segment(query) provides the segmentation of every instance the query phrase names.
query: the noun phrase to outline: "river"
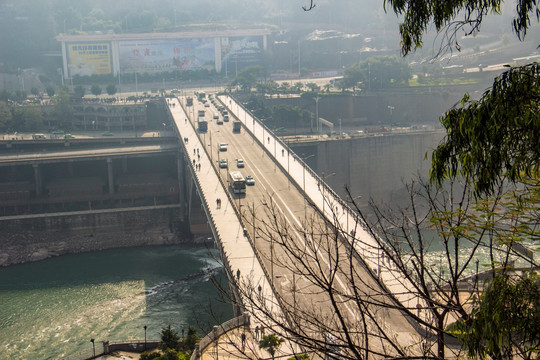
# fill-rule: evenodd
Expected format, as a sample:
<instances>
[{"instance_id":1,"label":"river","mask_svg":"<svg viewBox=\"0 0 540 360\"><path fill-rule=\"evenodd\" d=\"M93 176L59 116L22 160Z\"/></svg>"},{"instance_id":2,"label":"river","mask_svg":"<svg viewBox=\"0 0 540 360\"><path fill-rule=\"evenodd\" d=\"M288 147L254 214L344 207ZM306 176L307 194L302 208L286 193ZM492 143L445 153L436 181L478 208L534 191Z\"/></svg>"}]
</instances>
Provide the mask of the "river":
<instances>
[{"instance_id":1,"label":"river","mask_svg":"<svg viewBox=\"0 0 540 360\"><path fill-rule=\"evenodd\" d=\"M51 359L69 355L92 348L91 339L95 339L96 351L101 349L101 340L145 339L143 325L147 325L147 339L159 339L161 329L169 324L180 333L190 325L206 331L218 322L232 317L232 307L220 301L218 292L210 279L211 275L216 275L219 280L226 281L215 250L198 247L168 246L164 247L146 247L117 249L57 257L39 262L0 268L0 359Z\"/></svg>"}]
</instances>

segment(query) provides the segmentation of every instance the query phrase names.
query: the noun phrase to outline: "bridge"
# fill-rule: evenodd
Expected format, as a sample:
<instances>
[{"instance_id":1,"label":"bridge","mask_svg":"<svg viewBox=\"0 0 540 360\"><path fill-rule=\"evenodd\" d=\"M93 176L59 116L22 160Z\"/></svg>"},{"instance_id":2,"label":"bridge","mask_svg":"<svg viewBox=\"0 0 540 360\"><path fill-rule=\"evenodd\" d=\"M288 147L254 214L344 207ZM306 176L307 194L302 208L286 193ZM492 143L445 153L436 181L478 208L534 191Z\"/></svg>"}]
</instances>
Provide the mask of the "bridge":
<instances>
[{"instance_id":1,"label":"bridge","mask_svg":"<svg viewBox=\"0 0 540 360\"><path fill-rule=\"evenodd\" d=\"M214 104L207 107L195 100L193 106L187 106L184 98L168 99L170 112L186 154L186 162L200 197L210 226L237 297L235 311L237 316L246 311L252 318L251 328L269 326L276 332L291 330L300 332L304 335L322 338L320 343L327 343L327 334L315 334L316 328L304 320L290 317L297 311L323 317L330 323L342 321L354 328L369 313L372 318L364 323L369 333L378 333L373 328L379 325L379 331L388 332L404 346L416 344L422 332L392 305L396 298L412 309L418 304L418 300L410 296L404 287L403 277L386 263L379 244L364 227L348 204L326 185L325 179L336 174L323 174L320 178L269 129L233 98L220 95L219 102L227 108L232 121L223 123L213 120L213 115L219 113ZM245 194L232 194L227 185L227 172L236 169L236 159L242 159L246 167L240 169L244 175L252 175L255 180L255 186L248 186ZM355 284L364 284L363 295L378 298L377 303L388 305L379 311L367 306L364 314L353 301ZM208 124L208 130L199 131L197 125L198 110L204 110ZM318 276L327 282L328 290L323 292L308 275ZM380 340L370 345L372 351L383 354L387 345ZM289 324L287 330L272 323L272 319L282 318ZM243 124L240 132L233 132L232 119ZM353 336L360 344L369 343L358 331ZM300 349L290 343L290 349L282 349L288 355ZM221 159L228 161L228 168L219 167ZM294 249L302 253L303 257L294 258ZM340 230L334 242L330 241L336 229ZM312 266L313 274L304 271ZM219 148L226 143L226 152Z\"/></svg>"}]
</instances>

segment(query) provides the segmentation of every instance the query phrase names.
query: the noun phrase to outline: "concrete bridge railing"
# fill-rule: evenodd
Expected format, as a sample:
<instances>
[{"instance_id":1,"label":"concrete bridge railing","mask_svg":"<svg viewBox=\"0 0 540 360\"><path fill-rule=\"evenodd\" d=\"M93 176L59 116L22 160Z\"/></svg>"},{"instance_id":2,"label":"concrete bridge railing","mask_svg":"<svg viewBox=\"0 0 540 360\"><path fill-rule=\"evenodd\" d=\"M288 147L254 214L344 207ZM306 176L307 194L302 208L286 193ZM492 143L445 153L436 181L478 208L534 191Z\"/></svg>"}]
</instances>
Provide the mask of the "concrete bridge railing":
<instances>
[{"instance_id":1,"label":"concrete bridge railing","mask_svg":"<svg viewBox=\"0 0 540 360\"><path fill-rule=\"evenodd\" d=\"M203 338L201 340L196 346L194 352L192 353L191 360L195 360L199 359L204 351L211 345L215 342L222 336L228 332L235 329L243 327L247 327L248 332L249 331L250 323L250 314L244 313L243 315L233 318L217 326L214 326L212 331Z\"/></svg>"}]
</instances>

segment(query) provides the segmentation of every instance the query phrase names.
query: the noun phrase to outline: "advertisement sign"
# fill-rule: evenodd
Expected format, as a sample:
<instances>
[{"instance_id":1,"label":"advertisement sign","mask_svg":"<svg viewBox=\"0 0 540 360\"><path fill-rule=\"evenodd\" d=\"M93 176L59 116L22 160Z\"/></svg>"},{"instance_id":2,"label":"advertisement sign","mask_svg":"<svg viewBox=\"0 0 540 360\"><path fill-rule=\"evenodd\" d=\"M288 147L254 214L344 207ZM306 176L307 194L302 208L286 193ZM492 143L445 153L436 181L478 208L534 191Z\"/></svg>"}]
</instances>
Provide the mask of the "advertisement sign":
<instances>
[{"instance_id":1,"label":"advertisement sign","mask_svg":"<svg viewBox=\"0 0 540 360\"><path fill-rule=\"evenodd\" d=\"M177 70L188 71L202 69L214 69L214 40L211 38L203 38L199 39L139 40L119 41L119 50L120 70L123 72L153 72Z\"/></svg>"},{"instance_id":2,"label":"advertisement sign","mask_svg":"<svg viewBox=\"0 0 540 360\"><path fill-rule=\"evenodd\" d=\"M110 42L79 42L75 43L66 43L67 52L68 78L76 75L83 76L88 76L96 74L110 74L112 66L111 55L111 46Z\"/></svg>"},{"instance_id":3,"label":"advertisement sign","mask_svg":"<svg viewBox=\"0 0 540 360\"><path fill-rule=\"evenodd\" d=\"M222 58L222 68L225 69L239 68L258 64L262 61L263 45L263 38L260 36L249 36L245 37L225 37L221 39Z\"/></svg>"}]
</instances>

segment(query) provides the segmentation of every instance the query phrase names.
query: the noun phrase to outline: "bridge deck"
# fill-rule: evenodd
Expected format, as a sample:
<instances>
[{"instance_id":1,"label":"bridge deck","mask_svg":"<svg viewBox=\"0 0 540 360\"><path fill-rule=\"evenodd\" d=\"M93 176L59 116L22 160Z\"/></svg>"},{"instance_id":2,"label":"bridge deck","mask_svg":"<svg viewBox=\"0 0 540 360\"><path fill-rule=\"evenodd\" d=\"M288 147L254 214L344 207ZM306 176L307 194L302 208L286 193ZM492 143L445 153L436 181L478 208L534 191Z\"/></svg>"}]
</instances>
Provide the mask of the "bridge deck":
<instances>
[{"instance_id":1,"label":"bridge deck","mask_svg":"<svg viewBox=\"0 0 540 360\"><path fill-rule=\"evenodd\" d=\"M361 247L356 247L367 267L358 263L358 276L366 279L376 276L382 278L385 288L413 308L417 300L406 297L401 276L389 266L382 266L378 244L359 224L356 217L345 202L341 199L295 154L246 110L229 97L221 96L220 101L228 107L232 117L243 122L241 134L234 134L230 123L219 124L211 120L217 111L213 106L209 108L194 100L194 106L185 108L189 114L185 113L177 100L172 100L171 109L181 137L188 140L186 146L191 169L202 194L209 220L217 235L232 274L240 268L240 281L249 281L264 284L263 298L273 298L272 288L281 297L288 297L290 302L291 292L302 285L309 286L303 279L294 278L294 274L279 264L286 260L286 251L259 240L255 230L261 225L254 225L257 218L264 216L258 208L271 202L285 218L287 229L303 229L307 212L314 213L310 206L318 208L319 214L324 214L328 221L336 223L347 234L353 232ZM242 158L247 165L242 170L244 175L249 174L255 177L256 185L248 188L245 197L226 196L226 171L210 165L225 157L229 160L229 168L237 168L231 160ZM416 332L399 312L389 311L384 318L405 343L411 340ZM198 110L209 112L208 132L196 134L195 121ZM345 305L345 312L354 319L359 315L356 308ZM245 226L255 242L256 252L242 232ZM337 279L338 286L345 292L349 292L347 279ZM305 293L299 303L310 304L314 301ZM220 143L228 143L228 150L223 152L218 149ZM222 208L218 209L214 204L217 197L222 199ZM298 239L302 241L302 234L294 234ZM195 170L200 162L201 171Z\"/></svg>"}]
</instances>

